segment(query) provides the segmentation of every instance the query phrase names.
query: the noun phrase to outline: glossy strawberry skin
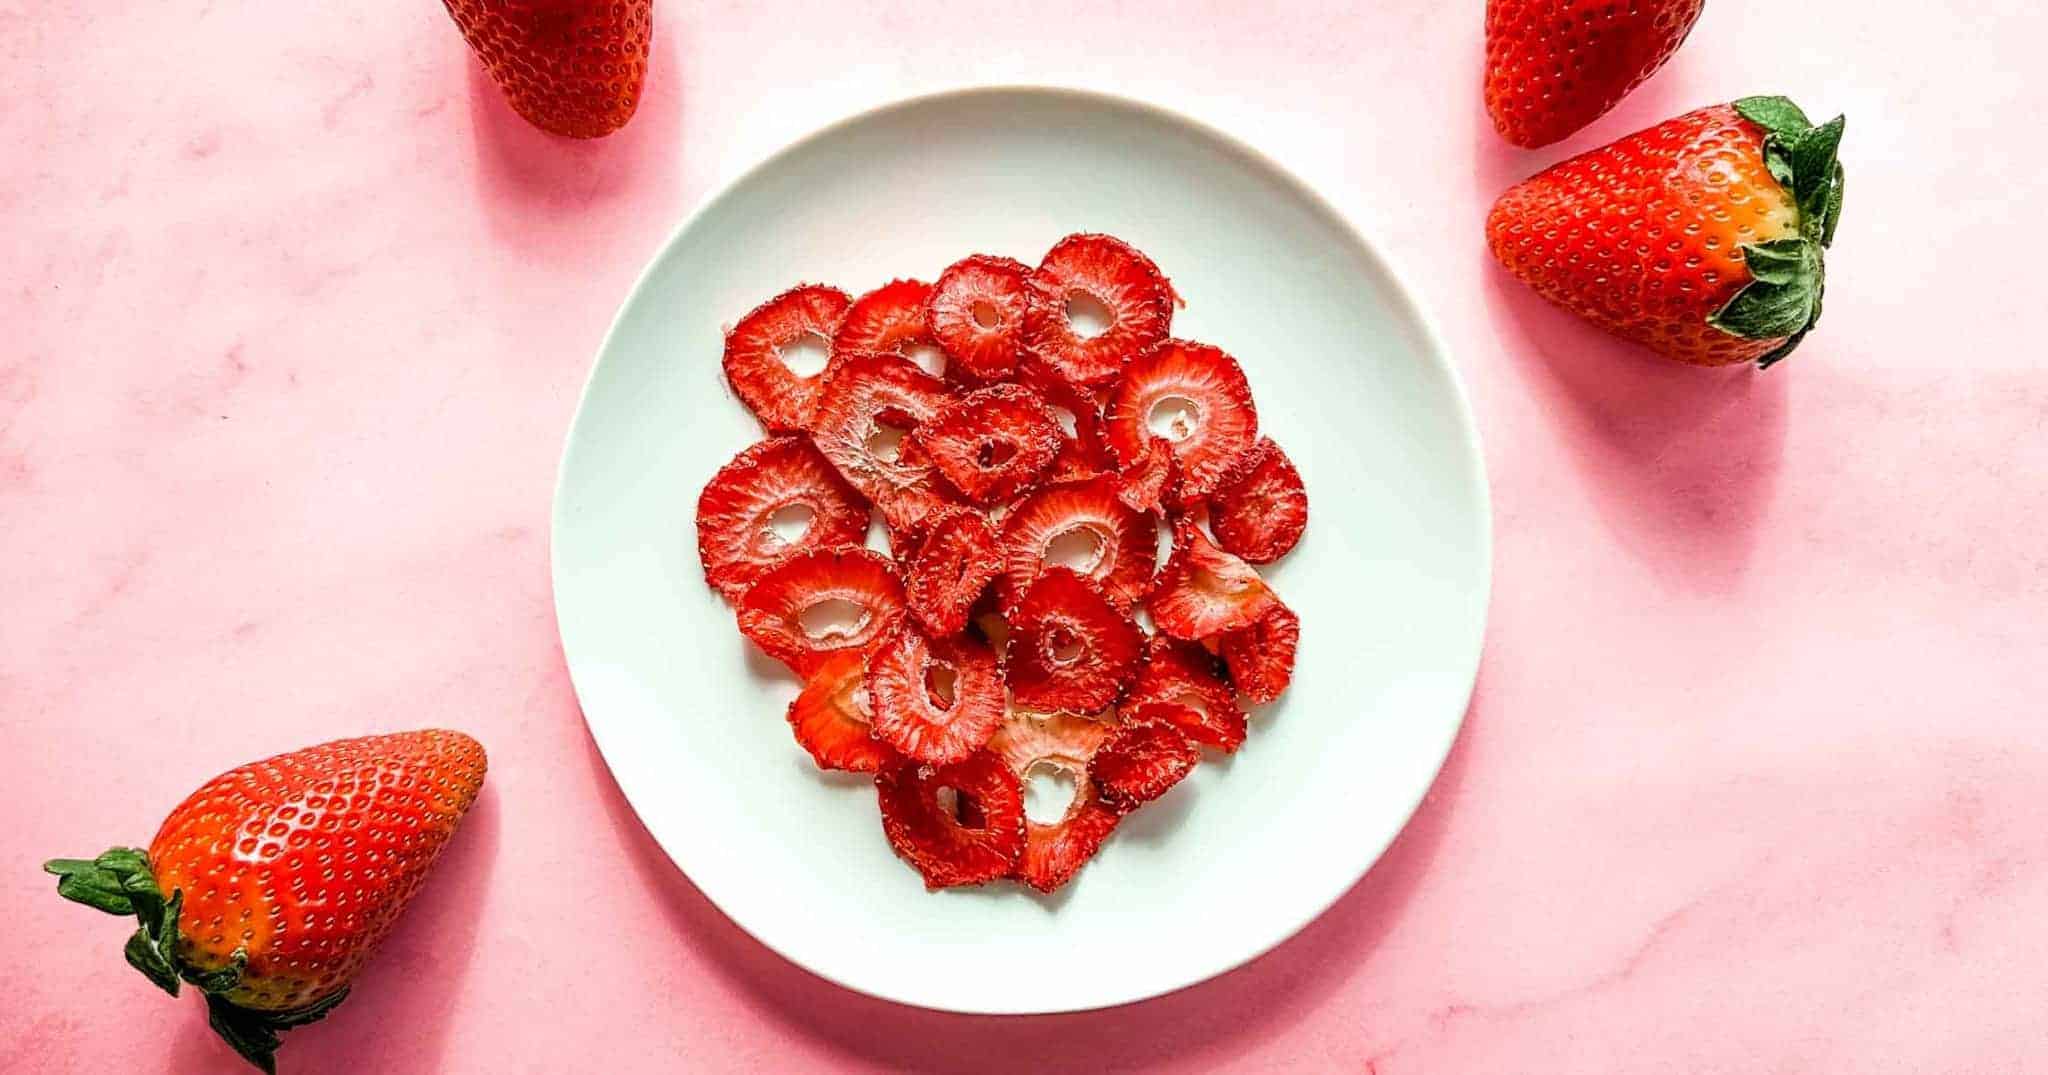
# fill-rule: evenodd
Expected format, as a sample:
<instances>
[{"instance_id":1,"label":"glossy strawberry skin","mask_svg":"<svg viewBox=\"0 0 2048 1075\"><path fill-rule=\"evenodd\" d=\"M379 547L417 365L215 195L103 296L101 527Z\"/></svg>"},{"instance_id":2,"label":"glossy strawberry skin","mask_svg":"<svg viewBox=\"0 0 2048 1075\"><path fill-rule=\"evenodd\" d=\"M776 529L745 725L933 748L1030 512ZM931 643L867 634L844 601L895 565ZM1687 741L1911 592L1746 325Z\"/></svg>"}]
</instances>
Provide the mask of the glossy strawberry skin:
<instances>
[{"instance_id":1,"label":"glossy strawberry skin","mask_svg":"<svg viewBox=\"0 0 2048 1075\"><path fill-rule=\"evenodd\" d=\"M647 70L652 28L652 0L444 0L447 10L515 111L543 131L575 139L606 136L624 125L637 110Z\"/></svg>"},{"instance_id":2,"label":"glossy strawberry skin","mask_svg":"<svg viewBox=\"0 0 2048 1075\"><path fill-rule=\"evenodd\" d=\"M1529 149L1566 138L1604 114L1660 68L1683 43L1699 16L1705 0L1488 0L1486 16L1485 102L1496 129L1509 141Z\"/></svg>"}]
</instances>

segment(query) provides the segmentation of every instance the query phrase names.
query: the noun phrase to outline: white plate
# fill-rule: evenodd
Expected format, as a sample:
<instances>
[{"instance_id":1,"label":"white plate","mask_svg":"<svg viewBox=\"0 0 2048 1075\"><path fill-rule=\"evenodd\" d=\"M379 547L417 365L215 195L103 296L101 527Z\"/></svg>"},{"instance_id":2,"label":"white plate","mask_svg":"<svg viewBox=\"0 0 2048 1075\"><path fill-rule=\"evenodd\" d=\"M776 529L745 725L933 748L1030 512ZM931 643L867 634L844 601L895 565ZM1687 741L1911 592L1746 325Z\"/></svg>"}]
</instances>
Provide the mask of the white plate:
<instances>
[{"instance_id":1,"label":"white plate","mask_svg":"<svg viewBox=\"0 0 2048 1075\"><path fill-rule=\"evenodd\" d=\"M1150 106L1078 92L993 88L921 98L861 115L795 143L710 200L675 233L630 294L601 350L568 439L554 512L553 568L562 644L591 731L622 789L654 837L701 891L746 931L797 964L853 990L918 1006L982 1014L1083 1010L1152 997L1240 966L1302 928L1359 880L1411 815L1454 739L1474 681L1489 583L1489 513L1481 459L1468 407L1439 342L1381 257L1324 201L1272 163L1219 133ZM1269 576L1304 624L1292 691L1253 720L1249 743L1232 759L1206 761L1185 784L1133 816L1064 892L1046 899L1009 884L931 894L887 846L867 780L816 771L782 718L798 685L741 639L729 610L703 582L694 544L694 499L708 476L761 432L720 379L721 326L797 281L831 282L856 293L895 277L929 278L967 252L1001 253L1032 263L1062 234L1112 232L1153 256L1185 299L1174 334L1218 344L1240 358L1254 388L1262 425L1298 462L1313 504L1308 536Z\"/></svg>"}]
</instances>

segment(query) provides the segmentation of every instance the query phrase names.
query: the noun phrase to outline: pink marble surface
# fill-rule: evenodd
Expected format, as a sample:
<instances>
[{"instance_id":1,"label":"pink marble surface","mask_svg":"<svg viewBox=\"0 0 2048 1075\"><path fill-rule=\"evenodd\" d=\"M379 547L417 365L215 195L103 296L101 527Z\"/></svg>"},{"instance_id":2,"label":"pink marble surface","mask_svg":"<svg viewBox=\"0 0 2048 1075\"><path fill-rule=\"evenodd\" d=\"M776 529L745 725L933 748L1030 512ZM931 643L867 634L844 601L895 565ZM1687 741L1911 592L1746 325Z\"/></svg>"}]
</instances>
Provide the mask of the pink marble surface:
<instances>
[{"instance_id":1,"label":"pink marble surface","mask_svg":"<svg viewBox=\"0 0 2048 1075\"><path fill-rule=\"evenodd\" d=\"M288 1072L663 1070L1088 1067L1222 1070L2016 1072L2048 1068L2048 754L2040 727L2048 678L2048 374L2023 288L2047 235L2035 49L2048 33L2039 5L2000 0L1931 19L1852 1L1716 2L1677 61L1572 149L1708 101L1775 90L1850 116L1851 191L1823 327L1798 357L1766 377L1658 366L1546 310L1488 267L1479 227L1491 194L1561 153L1511 151L1488 133L1476 99L1479 0L1332 4L1255 17L1226 2L891 5L661 4L650 100L626 133L596 146L551 142L503 110L432 0L374 7L223 0L0 4L0 757L6 757L0 1070L238 1071L189 1000L173 1004L120 964L120 925L56 899L36 862L148 837L161 813L204 777L248 758L340 734L446 722L485 739L494 765L481 807L348 1006L287 1043ZM1159 1001L1107 1012L1016 1021L897 1009L828 987L741 936L674 870L636 823L588 741L559 658L548 596L546 523L557 449L588 361L625 287L675 221L720 178L816 124L869 103L965 81L1070 83L1149 97L1235 130L1324 185L1413 271L1473 387L1497 496L1498 576L1486 661L1463 738L1415 823L1356 891L1294 941L1242 971Z\"/></svg>"}]
</instances>

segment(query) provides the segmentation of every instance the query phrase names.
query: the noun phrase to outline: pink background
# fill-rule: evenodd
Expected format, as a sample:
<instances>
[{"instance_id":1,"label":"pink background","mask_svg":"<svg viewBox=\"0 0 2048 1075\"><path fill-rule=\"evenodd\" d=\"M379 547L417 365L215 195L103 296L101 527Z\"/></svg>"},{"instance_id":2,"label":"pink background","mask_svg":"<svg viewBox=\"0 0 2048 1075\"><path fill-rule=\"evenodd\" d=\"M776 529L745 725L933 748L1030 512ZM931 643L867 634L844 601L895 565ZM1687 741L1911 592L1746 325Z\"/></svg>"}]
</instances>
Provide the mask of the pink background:
<instances>
[{"instance_id":1,"label":"pink background","mask_svg":"<svg viewBox=\"0 0 2048 1075\"><path fill-rule=\"evenodd\" d=\"M1998 1072L2048 1068L2048 751L2041 728L2048 675L2048 387L2030 275L2047 237L2037 64L2048 16L2018 0L1908 17L1856 0L1716 2L1672 66L1568 149L1584 148L1700 103L1777 90L1849 120L1850 191L1824 324L1799 355L1767 376L1662 366L1551 312L1490 269L1480 234L1485 205L1504 185L1564 154L1514 151L1490 135L1478 103L1479 1L1394 0L1254 16L1229 3L948 4L886 10L661 0L650 97L628 131L599 145L550 141L502 108L437 4L286 4L249 0L0 1L0 757L6 757L0 1070L238 1071L189 998L173 1004L121 964L122 925L58 900L38 861L146 839L172 803L221 768L334 736L440 722L475 732L492 751L490 785L429 887L338 1015L287 1040L287 1071L633 1071L1069 1065L1261 1070ZM753 944L704 901L642 832L589 743L562 667L550 611L546 526L557 451L587 364L624 289L684 211L737 169L831 117L917 91L980 81L1044 81L1120 91L1180 108L1239 133L1325 187L1414 273L1473 390L1497 498L1498 574L1486 659L1464 735L1417 820L1363 884L1299 937L1246 969L1162 1000L1103 1013L1002 1021L910 1011L836 990Z\"/></svg>"}]
</instances>

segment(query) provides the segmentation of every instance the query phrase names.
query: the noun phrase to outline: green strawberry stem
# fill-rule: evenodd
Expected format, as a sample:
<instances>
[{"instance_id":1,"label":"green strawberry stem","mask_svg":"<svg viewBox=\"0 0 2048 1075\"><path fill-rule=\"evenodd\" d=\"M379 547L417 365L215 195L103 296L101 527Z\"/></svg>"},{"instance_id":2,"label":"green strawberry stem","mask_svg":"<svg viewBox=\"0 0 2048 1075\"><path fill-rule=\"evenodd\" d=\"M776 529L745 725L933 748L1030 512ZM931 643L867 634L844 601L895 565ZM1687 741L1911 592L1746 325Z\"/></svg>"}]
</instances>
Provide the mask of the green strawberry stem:
<instances>
[{"instance_id":1,"label":"green strawberry stem","mask_svg":"<svg viewBox=\"0 0 2048 1075\"><path fill-rule=\"evenodd\" d=\"M1753 280L1708 320L1711 325L1744 339L1785 339L1785 343L1758 360L1765 369L1786 357L1800 344L1820 318L1825 287L1824 249L1832 243L1842 204L1845 175L1837 154L1846 123L1842 115L1816 128L1797 105L1785 97L1760 96L1737 100L1733 106L1743 117L1765 129L1764 158L1771 175L1793 196L1799 217L1798 234L1742 247Z\"/></svg>"},{"instance_id":2,"label":"green strawberry stem","mask_svg":"<svg viewBox=\"0 0 2048 1075\"><path fill-rule=\"evenodd\" d=\"M59 895L117 917L133 914L140 924L123 949L128 962L157 986L174 997L179 995L181 981L192 983L206 995L211 1027L249 1062L268 1075L275 1075L275 1055L282 1031L318 1021L345 998L349 990L345 987L300 1008L287 1011L259 1011L234 1004L225 996L240 984L247 956L238 950L230 966L206 972L186 965L177 958L182 892L163 897L143 851L135 848L113 848L92 860L55 859L44 862L43 870L59 877Z\"/></svg>"}]
</instances>

